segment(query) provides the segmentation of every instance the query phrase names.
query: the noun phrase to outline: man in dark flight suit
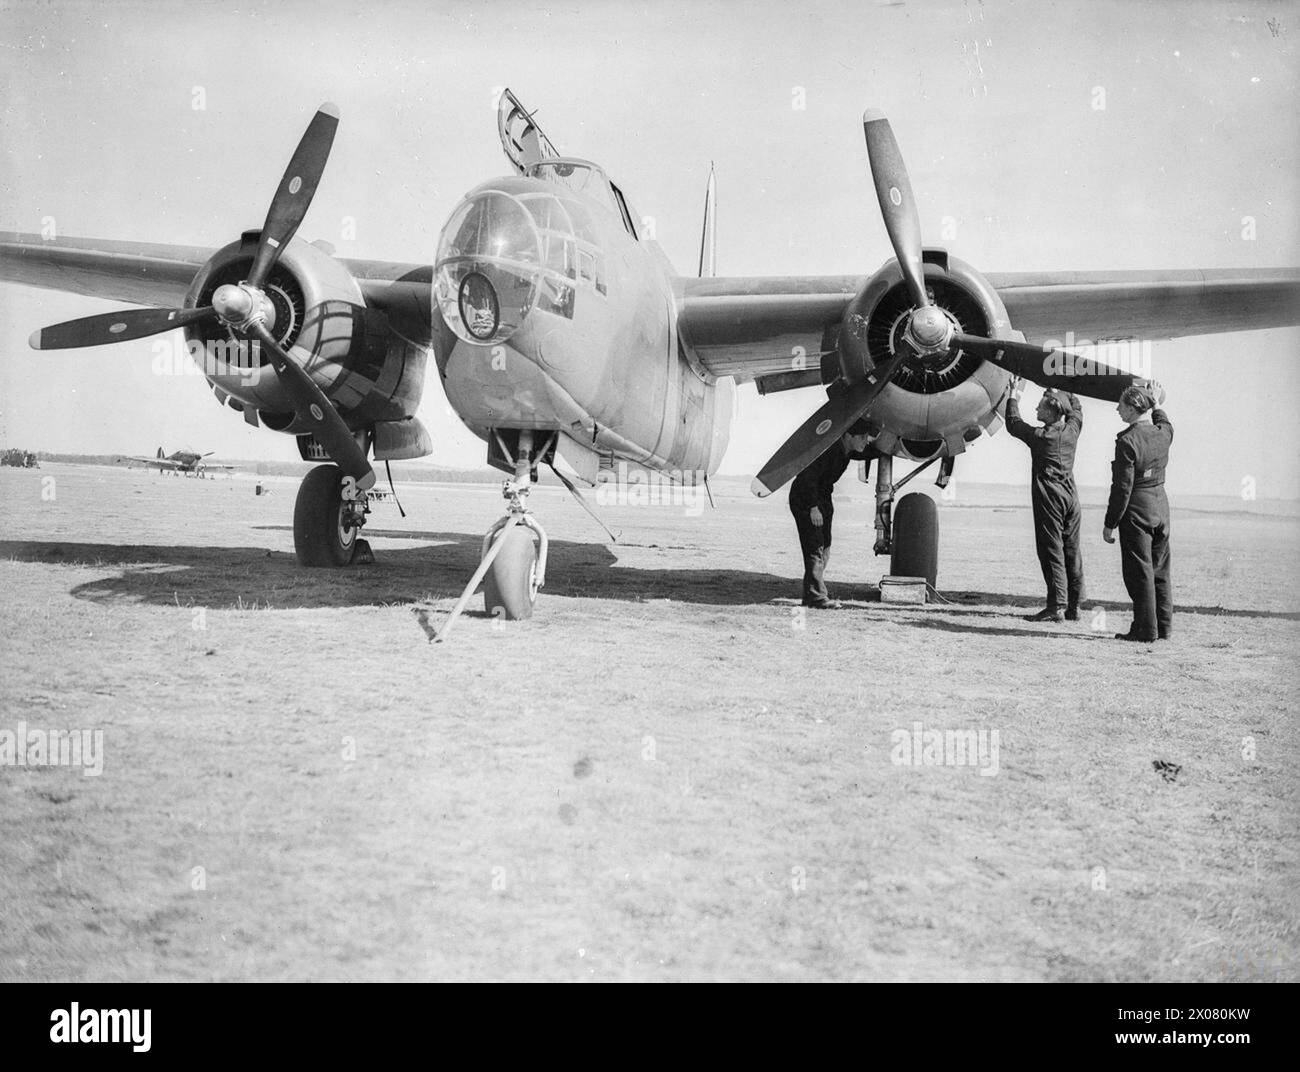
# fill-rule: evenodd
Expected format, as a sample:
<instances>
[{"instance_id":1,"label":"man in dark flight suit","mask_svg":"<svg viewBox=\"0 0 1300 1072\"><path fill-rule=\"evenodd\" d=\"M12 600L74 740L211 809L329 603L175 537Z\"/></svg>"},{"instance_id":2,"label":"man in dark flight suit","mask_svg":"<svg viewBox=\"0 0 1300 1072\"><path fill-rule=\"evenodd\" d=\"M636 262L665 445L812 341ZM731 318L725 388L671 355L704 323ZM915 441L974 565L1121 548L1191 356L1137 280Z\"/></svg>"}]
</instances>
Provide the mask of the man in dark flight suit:
<instances>
[{"instance_id":1,"label":"man in dark flight suit","mask_svg":"<svg viewBox=\"0 0 1300 1072\"><path fill-rule=\"evenodd\" d=\"M1119 528L1123 580L1133 604L1133 620L1128 632L1116 634L1117 639L1147 643L1171 637L1173 614L1170 574L1170 512L1164 484L1173 427L1163 410L1155 407L1164 402L1164 391L1157 383L1137 383L1123 393L1116 410L1127 426L1117 437L1110 496L1104 522L1103 539L1108 543L1115 543L1114 529Z\"/></svg>"},{"instance_id":2,"label":"man in dark flight suit","mask_svg":"<svg viewBox=\"0 0 1300 1072\"><path fill-rule=\"evenodd\" d=\"M1047 608L1027 617L1026 621L1078 621L1080 601L1084 598L1082 560L1080 543L1081 509L1073 474L1076 447L1082 427L1082 408L1074 394L1050 388L1045 391L1035 413L1043 426L1032 426L1020 418L1018 403L1024 382L1016 378L1006 408L1006 426L1009 433L1029 446L1032 460L1032 503L1037 553L1047 588Z\"/></svg>"},{"instance_id":3,"label":"man in dark flight suit","mask_svg":"<svg viewBox=\"0 0 1300 1072\"><path fill-rule=\"evenodd\" d=\"M795 520L804 561L802 605L819 609L839 609L839 602L830 599L823 580L832 540L833 501L832 496L834 485L847 468L852 457L863 457L868 444L868 430L860 420L794 479L790 488L789 505Z\"/></svg>"}]
</instances>

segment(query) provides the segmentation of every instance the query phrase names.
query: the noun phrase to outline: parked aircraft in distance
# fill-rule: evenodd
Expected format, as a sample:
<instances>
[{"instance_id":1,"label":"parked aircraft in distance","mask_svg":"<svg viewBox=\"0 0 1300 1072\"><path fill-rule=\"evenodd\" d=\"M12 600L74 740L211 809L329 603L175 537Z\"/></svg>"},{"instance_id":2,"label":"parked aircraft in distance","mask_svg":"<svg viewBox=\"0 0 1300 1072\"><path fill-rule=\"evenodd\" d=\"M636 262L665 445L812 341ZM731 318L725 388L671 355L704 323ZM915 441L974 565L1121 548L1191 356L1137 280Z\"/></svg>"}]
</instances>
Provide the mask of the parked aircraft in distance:
<instances>
[{"instance_id":1,"label":"parked aircraft in distance","mask_svg":"<svg viewBox=\"0 0 1300 1072\"><path fill-rule=\"evenodd\" d=\"M236 466L209 463L204 460L212 456L213 452L202 454L188 448L183 448L169 455L165 454L163 447L158 447L155 457L130 457L129 461L158 469L162 472L178 473L183 475L204 478L210 469L233 470Z\"/></svg>"}]
</instances>

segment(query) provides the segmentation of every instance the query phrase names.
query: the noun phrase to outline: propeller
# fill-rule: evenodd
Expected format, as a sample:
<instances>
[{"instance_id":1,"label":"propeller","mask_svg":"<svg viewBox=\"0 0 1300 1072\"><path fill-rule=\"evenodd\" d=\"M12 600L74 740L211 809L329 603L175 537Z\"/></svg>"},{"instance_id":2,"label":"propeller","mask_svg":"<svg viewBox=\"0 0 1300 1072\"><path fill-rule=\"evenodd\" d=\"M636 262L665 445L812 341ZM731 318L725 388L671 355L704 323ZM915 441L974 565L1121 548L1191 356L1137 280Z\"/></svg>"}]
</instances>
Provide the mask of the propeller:
<instances>
[{"instance_id":1,"label":"propeller","mask_svg":"<svg viewBox=\"0 0 1300 1072\"><path fill-rule=\"evenodd\" d=\"M87 347L143 338L210 319L216 315L211 307L194 309L140 308L85 317L38 329L29 338L29 347L39 350L48 350Z\"/></svg>"},{"instance_id":2,"label":"propeller","mask_svg":"<svg viewBox=\"0 0 1300 1072\"><path fill-rule=\"evenodd\" d=\"M883 390L898 367L910 357L946 351L954 327L941 310L933 305L924 285L920 223L908 173L891 126L881 111L869 108L863 116L864 134L879 207L892 245L914 304L896 352L872 371L865 380L838 391L783 444L754 479L750 489L761 498L773 493L814 461L862 416Z\"/></svg>"},{"instance_id":3,"label":"propeller","mask_svg":"<svg viewBox=\"0 0 1300 1072\"><path fill-rule=\"evenodd\" d=\"M367 490L375 484L377 476L367 460L366 453L332 404L303 368L283 349L264 323L256 322L248 329L268 352L270 361L286 392L294 402L298 418L310 425L314 436L326 449L345 474L354 478L360 490Z\"/></svg>"},{"instance_id":4,"label":"propeller","mask_svg":"<svg viewBox=\"0 0 1300 1072\"><path fill-rule=\"evenodd\" d=\"M918 214L907 170L891 126L881 110L869 109L863 115L863 125L869 160L878 201L890 241L916 307L921 308L931 305L925 286L922 262L922 240Z\"/></svg>"},{"instance_id":5,"label":"propeller","mask_svg":"<svg viewBox=\"0 0 1300 1072\"><path fill-rule=\"evenodd\" d=\"M952 349L961 349L997 364L1013 374L1046 387L1055 387L1104 401L1117 402L1125 389L1136 383L1146 383L1143 379L1072 352L1030 343L954 333L951 343Z\"/></svg>"},{"instance_id":6,"label":"propeller","mask_svg":"<svg viewBox=\"0 0 1300 1072\"><path fill-rule=\"evenodd\" d=\"M86 317L43 328L33 333L28 342L33 349L48 350L90 346L143 338L214 318L238 335L256 340L268 352L270 364L302 423L307 424L334 461L366 491L377 479L364 450L330 401L300 363L281 347L269 328L274 325L274 309L263 288L284 247L293 239L312 201L324 171L339 123L339 112L335 105L326 102L318 109L301 138L270 204L247 280L239 284L226 284L217 288L210 306L192 309L138 309Z\"/></svg>"},{"instance_id":7,"label":"propeller","mask_svg":"<svg viewBox=\"0 0 1300 1072\"><path fill-rule=\"evenodd\" d=\"M895 369L906 356L900 351L863 381L851 387L837 386L842 389L833 390L827 402L805 421L771 458L751 483L751 492L760 497L766 497L780 488L820 456L850 428L868 408L888 382Z\"/></svg>"},{"instance_id":8,"label":"propeller","mask_svg":"<svg viewBox=\"0 0 1300 1072\"><path fill-rule=\"evenodd\" d=\"M875 190L883 221L913 304L895 352L858 384L831 386L829 399L777 451L753 480L751 490L760 497L768 496L812 463L867 411L901 364L913 357L932 357L963 350L994 363L1015 375L1047 387L1058 387L1101 400L1118 401L1120 394L1139 378L1069 352L1022 342L968 335L957 331L952 321L934 304L925 286L919 217L906 166L890 124L881 110L869 109L863 115L863 128Z\"/></svg>"},{"instance_id":9,"label":"propeller","mask_svg":"<svg viewBox=\"0 0 1300 1072\"><path fill-rule=\"evenodd\" d=\"M339 120L339 112L335 105L326 102L316 112L292 157L269 208L247 283L257 290L263 286L282 249L294 236L312 201L329 157Z\"/></svg>"}]
</instances>

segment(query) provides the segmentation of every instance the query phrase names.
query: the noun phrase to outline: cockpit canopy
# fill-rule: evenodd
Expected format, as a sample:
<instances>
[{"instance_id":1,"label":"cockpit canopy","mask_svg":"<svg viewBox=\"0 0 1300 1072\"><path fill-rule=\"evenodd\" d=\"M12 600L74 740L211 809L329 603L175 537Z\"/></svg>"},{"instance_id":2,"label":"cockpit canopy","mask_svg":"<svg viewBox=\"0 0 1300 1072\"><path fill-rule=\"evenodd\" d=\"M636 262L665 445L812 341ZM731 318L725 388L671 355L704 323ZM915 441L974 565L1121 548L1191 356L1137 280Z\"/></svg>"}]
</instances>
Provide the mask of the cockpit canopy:
<instances>
[{"instance_id":1,"label":"cockpit canopy","mask_svg":"<svg viewBox=\"0 0 1300 1072\"><path fill-rule=\"evenodd\" d=\"M613 185L604 171L597 164L575 158L550 158L531 164L526 171L526 175L555 185L572 194L592 201L622 220L626 229L633 238L638 238L634 217L621 191Z\"/></svg>"},{"instance_id":2,"label":"cockpit canopy","mask_svg":"<svg viewBox=\"0 0 1300 1072\"><path fill-rule=\"evenodd\" d=\"M535 178L555 185L573 194L593 200L607 210L618 214L619 210L608 179L602 170L593 164L570 159L554 159L542 161L531 166L527 173L528 177Z\"/></svg>"},{"instance_id":3,"label":"cockpit canopy","mask_svg":"<svg viewBox=\"0 0 1300 1072\"><path fill-rule=\"evenodd\" d=\"M572 320L577 289L587 286L603 294L606 290L600 235L587 204L558 189L554 195L533 183L517 192L488 188L471 193L454 211L440 237L435 263L434 296L444 320L457 336L473 344L492 344L510 338L533 308Z\"/></svg>"},{"instance_id":4,"label":"cockpit canopy","mask_svg":"<svg viewBox=\"0 0 1300 1072\"><path fill-rule=\"evenodd\" d=\"M515 198L503 192L490 190L471 195L454 210L440 237L435 266L434 295L445 321L459 337L470 343L489 344L504 340L517 330L535 303L543 263L541 237L531 215Z\"/></svg>"},{"instance_id":5,"label":"cockpit canopy","mask_svg":"<svg viewBox=\"0 0 1300 1072\"><path fill-rule=\"evenodd\" d=\"M610 212L635 242L638 232L624 197L597 165L580 159L550 156L522 164L523 177L495 180L473 191L456 207L441 234L435 262L434 295L443 319L458 337L472 344L495 344L510 337L534 308L572 320L577 292L587 286L603 296L607 290L602 234L610 233L600 214Z\"/></svg>"}]
</instances>

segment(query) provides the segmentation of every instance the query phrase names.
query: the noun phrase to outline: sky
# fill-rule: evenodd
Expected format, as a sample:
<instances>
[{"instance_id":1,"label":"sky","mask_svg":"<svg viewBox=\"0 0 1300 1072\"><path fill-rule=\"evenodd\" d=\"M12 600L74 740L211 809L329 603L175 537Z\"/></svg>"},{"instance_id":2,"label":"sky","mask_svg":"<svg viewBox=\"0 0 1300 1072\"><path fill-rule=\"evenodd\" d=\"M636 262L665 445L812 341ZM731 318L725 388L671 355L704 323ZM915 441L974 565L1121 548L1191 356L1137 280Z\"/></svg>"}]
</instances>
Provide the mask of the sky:
<instances>
[{"instance_id":1,"label":"sky","mask_svg":"<svg viewBox=\"0 0 1300 1072\"><path fill-rule=\"evenodd\" d=\"M316 106L330 99L343 115L328 169L300 235L332 242L341 256L428 262L444 222L466 190L508 170L495 130L495 98L503 85L515 90L562 152L602 162L683 273L697 264L701 206L710 162L717 166L719 275L869 274L891 254L872 189L861 125L862 110L879 106L889 116L910 171L925 239L985 271L1300 266L1299 3L934 2L481 4L420 2L0 2L0 229L35 232L52 218L59 234L218 247L260 224L286 162ZM0 444L60 452L145 454L186 444L236 459L296 459L292 439L252 428L216 403L200 376L155 375L152 341L37 355L25 343L34 327L118 307L99 300L0 284ZM1300 399L1300 328L1152 342L1152 373L1166 385L1177 433L1168 480L1171 492L1238 495L1246 481L1260 498L1300 498L1296 406ZM814 389L761 398L746 386L722 473L752 474L822 400ZM420 412L437 445L431 463L481 467L486 448L453 417L433 377ZM956 480L1028 483L1026 450L1004 433L980 441L957 462ZM1106 484L1119 420L1110 404L1088 400L1075 476L1084 485Z\"/></svg>"}]
</instances>

